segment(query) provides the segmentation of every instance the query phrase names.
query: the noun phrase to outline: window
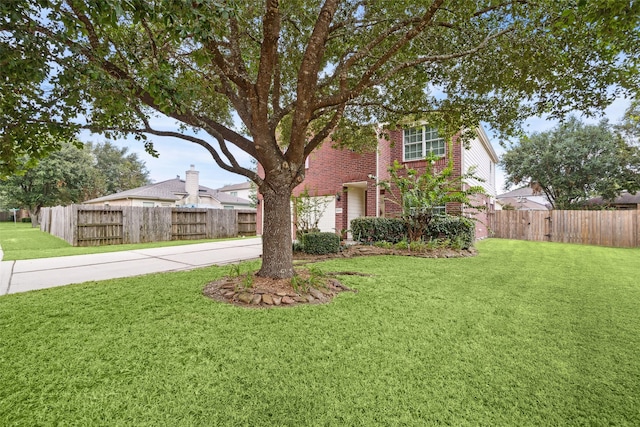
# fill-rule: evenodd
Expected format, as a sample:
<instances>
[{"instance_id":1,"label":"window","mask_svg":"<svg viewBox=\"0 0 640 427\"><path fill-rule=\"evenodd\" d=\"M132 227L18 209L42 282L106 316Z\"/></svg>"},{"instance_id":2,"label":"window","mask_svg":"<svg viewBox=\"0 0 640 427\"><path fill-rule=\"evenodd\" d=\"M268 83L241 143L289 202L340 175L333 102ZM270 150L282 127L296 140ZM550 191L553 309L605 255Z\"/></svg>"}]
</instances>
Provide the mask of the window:
<instances>
[{"instance_id":1,"label":"window","mask_svg":"<svg viewBox=\"0 0 640 427\"><path fill-rule=\"evenodd\" d=\"M234 206L227 205L223 205L223 208L226 209L234 209Z\"/></svg>"},{"instance_id":2,"label":"window","mask_svg":"<svg viewBox=\"0 0 640 427\"><path fill-rule=\"evenodd\" d=\"M432 214L435 215L442 215L446 214L446 207L444 206L437 206L432 209Z\"/></svg>"},{"instance_id":3,"label":"window","mask_svg":"<svg viewBox=\"0 0 640 427\"><path fill-rule=\"evenodd\" d=\"M143 202L143 207L153 207L155 206L154 202Z\"/></svg>"},{"instance_id":4,"label":"window","mask_svg":"<svg viewBox=\"0 0 640 427\"><path fill-rule=\"evenodd\" d=\"M445 140L438 135L437 129L425 126L413 128L404 130L403 150L404 152L404 161L421 160L431 153L437 156L445 156Z\"/></svg>"},{"instance_id":5,"label":"window","mask_svg":"<svg viewBox=\"0 0 640 427\"><path fill-rule=\"evenodd\" d=\"M236 191L232 191L231 190L230 195L236 197L238 196L238 192Z\"/></svg>"},{"instance_id":6,"label":"window","mask_svg":"<svg viewBox=\"0 0 640 427\"><path fill-rule=\"evenodd\" d=\"M446 213L446 206L442 205L443 206L436 206L431 208L430 210L432 215L445 215ZM412 214L417 213L417 207L411 207L409 208Z\"/></svg>"}]
</instances>

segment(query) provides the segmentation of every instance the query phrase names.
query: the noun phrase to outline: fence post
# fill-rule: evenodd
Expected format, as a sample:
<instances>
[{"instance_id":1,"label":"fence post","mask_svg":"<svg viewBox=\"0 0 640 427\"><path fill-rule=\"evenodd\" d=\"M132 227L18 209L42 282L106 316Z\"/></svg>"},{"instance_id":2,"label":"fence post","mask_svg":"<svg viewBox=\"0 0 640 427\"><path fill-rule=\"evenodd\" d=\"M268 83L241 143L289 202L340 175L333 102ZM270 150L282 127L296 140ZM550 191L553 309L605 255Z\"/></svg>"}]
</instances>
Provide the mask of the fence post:
<instances>
[{"instance_id":1,"label":"fence post","mask_svg":"<svg viewBox=\"0 0 640 427\"><path fill-rule=\"evenodd\" d=\"M635 218L635 225L636 233L635 237L636 237L635 241L635 245L636 247L640 247L640 202L637 206Z\"/></svg>"}]
</instances>

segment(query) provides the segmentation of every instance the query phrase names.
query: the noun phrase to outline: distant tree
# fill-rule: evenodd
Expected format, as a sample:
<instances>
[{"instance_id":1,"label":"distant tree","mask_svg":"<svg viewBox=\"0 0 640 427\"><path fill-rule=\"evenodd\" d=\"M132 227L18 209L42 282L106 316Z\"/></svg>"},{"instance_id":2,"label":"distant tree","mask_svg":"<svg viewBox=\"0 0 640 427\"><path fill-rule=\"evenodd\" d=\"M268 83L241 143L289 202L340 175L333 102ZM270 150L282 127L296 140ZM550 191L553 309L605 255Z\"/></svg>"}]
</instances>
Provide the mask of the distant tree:
<instances>
[{"instance_id":1,"label":"distant tree","mask_svg":"<svg viewBox=\"0 0 640 427\"><path fill-rule=\"evenodd\" d=\"M621 122L615 128L625 139L630 144L640 145L640 99L634 99L627 109Z\"/></svg>"},{"instance_id":2,"label":"distant tree","mask_svg":"<svg viewBox=\"0 0 640 427\"><path fill-rule=\"evenodd\" d=\"M34 227L39 226L39 216L41 208L46 206L65 205L79 202L95 197L102 192L102 180L97 170L93 165L93 158L88 150L80 149L74 143L62 142L59 151L52 152L49 156L42 159L33 167L22 174L15 174L0 182L0 198L4 199L4 203L12 207L28 209ZM27 163L31 159L25 158L22 162Z\"/></svg>"},{"instance_id":3,"label":"distant tree","mask_svg":"<svg viewBox=\"0 0 640 427\"><path fill-rule=\"evenodd\" d=\"M146 168L144 161L140 160L136 153L129 153L127 147L118 147L108 141L96 144L90 143L86 143L86 149L91 152L95 160L94 164L97 171L104 182L102 194L97 195L99 196L111 194L146 185L150 183L149 176L149 172Z\"/></svg>"},{"instance_id":4,"label":"distant tree","mask_svg":"<svg viewBox=\"0 0 640 427\"><path fill-rule=\"evenodd\" d=\"M506 172L507 187L514 185L529 185L546 196L554 209L572 209L580 207L581 203L594 196L601 196L606 200L612 200L624 190L635 192L640 189L640 148L630 145L616 133L605 120L596 125L585 125L573 117L548 132L535 133L518 141L501 157L501 164Z\"/></svg>"}]
</instances>

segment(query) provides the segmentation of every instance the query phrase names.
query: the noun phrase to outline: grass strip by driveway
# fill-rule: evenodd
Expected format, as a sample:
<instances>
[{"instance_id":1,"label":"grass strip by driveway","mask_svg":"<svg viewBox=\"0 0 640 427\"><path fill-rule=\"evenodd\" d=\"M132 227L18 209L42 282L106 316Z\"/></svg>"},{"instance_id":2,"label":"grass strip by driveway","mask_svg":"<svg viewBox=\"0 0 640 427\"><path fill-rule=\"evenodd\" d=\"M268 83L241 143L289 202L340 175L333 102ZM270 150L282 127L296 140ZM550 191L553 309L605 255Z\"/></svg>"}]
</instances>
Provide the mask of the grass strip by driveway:
<instances>
[{"instance_id":1,"label":"grass strip by driveway","mask_svg":"<svg viewBox=\"0 0 640 427\"><path fill-rule=\"evenodd\" d=\"M330 305L271 310L249 310L209 300L200 294L205 283L228 272L224 267L90 283L0 297L0 425L241 425L262 426L489 425L512 426L567 425L640 425L640 284L637 279L640 250L491 239L478 243L479 256L461 259L422 259L399 257L375 257L334 260L318 264L323 271L362 271L373 277L343 276L341 281L360 292L340 294Z\"/></svg>"},{"instance_id":2,"label":"grass strip by driveway","mask_svg":"<svg viewBox=\"0 0 640 427\"><path fill-rule=\"evenodd\" d=\"M229 239L215 239L170 241L136 244L113 245L86 247L74 247L65 241L48 233L43 232L36 228L32 228L30 223L20 223L0 222L0 245L4 253L3 260L19 260L89 254L145 249L161 247L187 245L192 244L219 241Z\"/></svg>"}]
</instances>

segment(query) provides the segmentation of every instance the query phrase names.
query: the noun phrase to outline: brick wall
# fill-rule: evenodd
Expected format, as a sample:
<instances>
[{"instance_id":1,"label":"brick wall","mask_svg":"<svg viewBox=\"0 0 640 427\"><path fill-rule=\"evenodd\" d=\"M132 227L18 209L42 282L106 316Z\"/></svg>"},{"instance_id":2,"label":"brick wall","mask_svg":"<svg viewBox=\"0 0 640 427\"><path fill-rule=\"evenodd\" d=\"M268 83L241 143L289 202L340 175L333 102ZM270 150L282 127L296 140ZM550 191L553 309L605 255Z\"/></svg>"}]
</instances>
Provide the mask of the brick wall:
<instances>
[{"instance_id":1,"label":"brick wall","mask_svg":"<svg viewBox=\"0 0 640 427\"><path fill-rule=\"evenodd\" d=\"M311 196L332 195L342 192L344 183L368 181L368 174L375 174L375 167L376 157L375 152L361 154L348 150L339 150L333 147L330 142L325 142L322 146L312 153L309 158L305 179L301 184L294 189L294 195L298 195L307 188Z\"/></svg>"},{"instance_id":2,"label":"brick wall","mask_svg":"<svg viewBox=\"0 0 640 427\"><path fill-rule=\"evenodd\" d=\"M380 174L382 180L388 179L387 165L392 165L394 158L402 163L403 155L403 131L400 129L388 132L389 140L382 140L380 144ZM384 204L385 216L397 216L401 211L401 207L392 201L393 199L400 203L398 190L392 187L391 191L387 191L384 196L385 200ZM453 150L454 176L460 176L462 168L462 146L458 138L454 137L452 146ZM403 163L410 168L416 169L420 173L424 173L427 165L426 161L420 160ZM444 157L434 163L434 171L439 172L446 167L448 162L447 158L450 148L447 144L447 152ZM447 205L447 212L454 214L460 212L460 205L452 203Z\"/></svg>"},{"instance_id":3,"label":"brick wall","mask_svg":"<svg viewBox=\"0 0 640 427\"><path fill-rule=\"evenodd\" d=\"M336 211L342 209L342 213L336 213L336 229L347 229L347 206L348 196L344 184L355 182L367 182L366 215L375 215L375 199L376 189L375 180L370 179L369 175L375 175L376 157L375 152L361 154L348 150L335 149L330 141L325 142L309 156L308 167L305 174L305 180L293 190L293 195L298 197L306 188L310 196L327 196L340 194L340 201L336 200ZM262 195L257 195L260 202L258 209L258 234L262 234ZM258 173L263 176L262 169L259 164Z\"/></svg>"},{"instance_id":4,"label":"brick wall","mask_svg":"<svg viewBox=\"0 0 640 427\"><path fill-rule=\"evenodd\" d=\"M294 189L293 194L297 196L307 189L311 196L333 196L340 195L340 200L336 200L336 213L335 222L337 230L349 228L347 217L348 192L345 184L357 182L366 182L366 216L376 216L376 208L379 216L397 216L402 208L391 200L399 201L397 189L385 192L376 186L376 180L368 177L377 175L379 181L389 179L388 167L392 164L394 159L402 161L403 155L403 130L399 129L387 133L388 138L381 138L378 142L378 170L376 171L376 152L360 154L350 150L334 148L330 142L326 142L310 155L304 181ZM462 168L462 154L463 146L458 138L454 137L452 146L453 150L454 176L460 176ZM475 217L482 221L477 224L477 237L482 238L487 236L486 213L482 212ZM427 165L425 161L412 161L405 164L409 167L416 169L419 173L423 173ZM435 171L442 171L447 165L447 154L434 164ZM447 213L459 213L461 209L460 203L447 204ZM258 208L258 234L262 234L262 203ZM379 206L376 206L376 193L380 191ZM447 144L446 151L451 148Z\"/></svg>"}]
</instances>

